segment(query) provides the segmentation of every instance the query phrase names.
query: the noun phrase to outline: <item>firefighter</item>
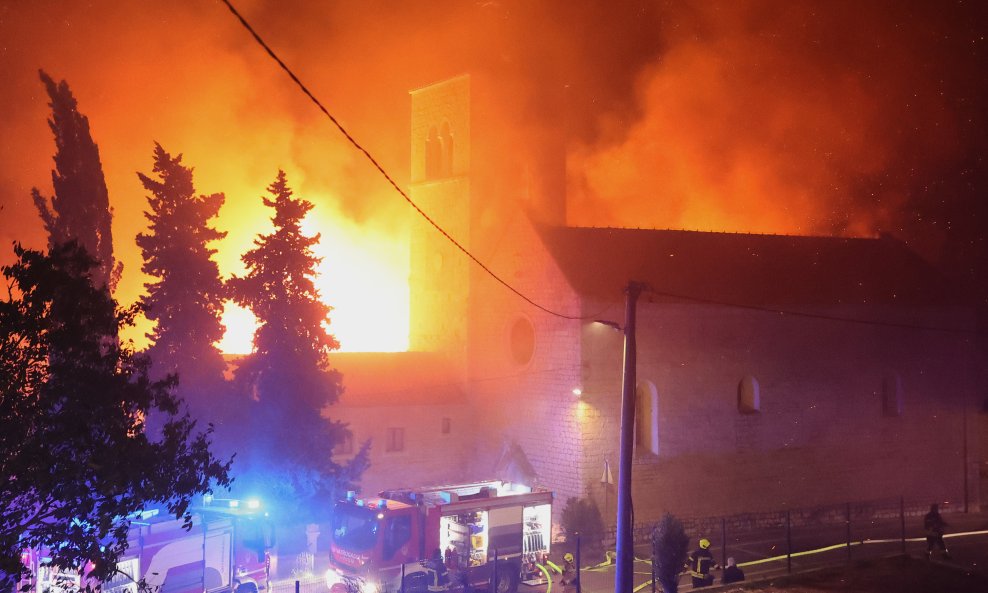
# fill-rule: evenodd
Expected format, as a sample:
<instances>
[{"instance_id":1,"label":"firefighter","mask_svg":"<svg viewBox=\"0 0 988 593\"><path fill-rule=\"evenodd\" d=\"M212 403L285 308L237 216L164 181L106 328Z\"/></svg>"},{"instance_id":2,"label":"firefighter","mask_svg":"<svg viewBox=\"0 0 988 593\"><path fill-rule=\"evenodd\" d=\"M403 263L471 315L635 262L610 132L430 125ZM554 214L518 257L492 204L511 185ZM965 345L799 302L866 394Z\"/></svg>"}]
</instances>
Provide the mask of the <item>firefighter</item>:
<instances>
[{"instance_id":1,"label":"firefighter","mask_svg":"<svg viewBox=\"0 0 988 593\"><path fill-rule=\"evenodd\" d=\"M562 585L575 584L577 579L575 561L574 557L572 553L567 552L564 556L564 564L562 568L562 574L560 582Z\"/></svg>"},{"instance_id":2,"label":"firefighter","mask_svg":"<svg viewBox=\"0 0 988 593\"><path fill-rule=\"evenodd\" d=\"M695 588L713 585L714 578L711 573L712 569L719 568L715 562L709 549L710 545L710 541L704 537L699 540L699 547L690 554L688 558L688 568L692 581L692 586Z\"/></svg>"},{"instance_id":3,"label":"firefighter","mask_svg":"<svg viewBox=\"0 0 988 593\"><path fill-rule=\"evenodd\" d=\"M432 557L426 562L427 566L435 571L436 577L436 586L443 588L448 588L449 582L449 574L444 560L442 551L438 548L434 549Z\"/></svg>"}]
</instances>

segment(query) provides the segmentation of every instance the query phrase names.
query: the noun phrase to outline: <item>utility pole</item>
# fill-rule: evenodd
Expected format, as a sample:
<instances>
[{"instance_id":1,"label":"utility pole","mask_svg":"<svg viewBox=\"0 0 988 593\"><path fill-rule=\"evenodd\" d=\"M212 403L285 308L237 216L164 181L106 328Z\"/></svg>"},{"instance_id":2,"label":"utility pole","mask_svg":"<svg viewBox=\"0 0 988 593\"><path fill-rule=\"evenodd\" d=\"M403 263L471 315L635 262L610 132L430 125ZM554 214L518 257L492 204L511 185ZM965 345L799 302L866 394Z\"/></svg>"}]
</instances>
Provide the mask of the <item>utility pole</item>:
<instances>
[{"instance_id":1,"label":"utility pole","mask_svg":"<svg viewBox=\"0 0 988 593\"><path fill-rule=\"evenodd\" d=\"M643 288L643 284L631 281L626 290L626 308L623 380L620 434L620 455L619 466L616 547L617 558L615 584L615 593L631 593L633 588L633 562L634 558L633 541L631 482L636 399L636 310L638 298Z\"/></svg>"}]
</instances>

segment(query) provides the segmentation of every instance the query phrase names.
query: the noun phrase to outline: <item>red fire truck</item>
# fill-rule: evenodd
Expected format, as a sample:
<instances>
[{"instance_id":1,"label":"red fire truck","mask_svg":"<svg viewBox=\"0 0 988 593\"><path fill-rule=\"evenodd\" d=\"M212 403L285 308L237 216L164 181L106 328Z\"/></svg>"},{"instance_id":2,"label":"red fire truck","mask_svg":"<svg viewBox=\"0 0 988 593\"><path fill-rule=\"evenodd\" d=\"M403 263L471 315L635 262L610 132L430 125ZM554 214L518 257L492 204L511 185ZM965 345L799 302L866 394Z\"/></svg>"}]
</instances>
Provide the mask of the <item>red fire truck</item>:
<instances>
[{"instance_id":1,"label":"red fire truck","mask_svg":"<svg viewBox=\"0 0 988 593\"><path fill-rule=\"evenodd\" d=\"M352 492L334 508L329 570L325 576L331 593L380 593L442 591L466 587L491 589L496 593L515 593L520 582L539 578L536 562L542 562L549 552L553 492L497 481L435 487L384 491L377 497L359 499Z\"/></svg>"},{"instance_id":2,"label":"red fire truck","mask_svg":"<svg viewBox=\"0 0 988 593\"><path fill-rule=\"evenodd\" d=\"M186 531L182 521L164 511L148 511L132 518L127 549L119 559L117 574L102 584L102 593L138 593L138 583L142 578L150 589L159 593L198 593L220 591L243 593L255 593L266 588L268 577L268 550L273 544L273 529L256 502L227 499L213 499L206 497L203 507L194 508L192 528ZM43 550L24 551L22 559L34 576L27 584L33 593L73 591L85 586L98 584L86 577L87 567L80 570L50 566Z\"/></svg>"}]
</instances>

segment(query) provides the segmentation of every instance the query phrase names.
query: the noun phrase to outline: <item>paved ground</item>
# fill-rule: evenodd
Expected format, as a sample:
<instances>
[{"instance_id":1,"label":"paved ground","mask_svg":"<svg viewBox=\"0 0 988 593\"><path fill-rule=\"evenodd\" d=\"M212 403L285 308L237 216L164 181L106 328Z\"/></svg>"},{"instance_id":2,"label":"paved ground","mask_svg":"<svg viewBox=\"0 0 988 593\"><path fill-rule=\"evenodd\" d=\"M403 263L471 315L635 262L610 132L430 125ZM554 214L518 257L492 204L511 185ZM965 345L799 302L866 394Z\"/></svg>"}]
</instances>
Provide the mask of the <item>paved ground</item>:
<instances>
[{"instance_id":1,"label":"paved ground","mask_svg":"<svg viewBox=\"0 0 988 593\"><path fill-rule=\"evenodd\" d=\"M916 518L909 518L905 535L907 541L903 544L900 520L876 521L865 526L857 525L851 533L851 545L847 546L847 531L845 526L831 526L793 531L789 540L784 529L765 529L728 536L727 548L714 536L707 536L714 542L711 549L718 563L726 556L733 556L745 572L748 581L766 580L785 575L830 566L838 566L865 559L875 559L905 553L916 558L925 558L926 544ZM950 525L946 540L952 557L949 563L966 571L978 571L988 574L988 514L953 514L944 516ZM593 568L585 567L581 574L583 593L610 593L614 591L614 566L612 562ZM651 564L647 559L650 552L648 546L638 546L634 568L635 592L651 593ZM326 585L319 575L297 578L299 593L327 593ZM289 576L274 582L270 593L295 593L296 578ZM518 593L571 593L555 583L550 590L546 585L529 586L522 584ZM689 577L681 577L680 590L690 591ZM322 574L325 569L317 564L316 575ZM602 559L584 559L585 565ZM786 553L791 550L792 556L787 558Z\"/></svg>"},{"instance_id":2,"label":"paved ground","mask_svg":"<svg viewBox=\"0 0 988 593\"><path fill-rule=\"evenodd\" d=\"M851 546L847 545L847 530L842 525L791 533L792 558L787 558L787 535L784 529L770 529L731 536L726 549L712 536L712 552L719 563L724 557L733 556L745 572L748 580L763 580L788 574L843 564L863 559L878 558L905 553L917 558L926 558L926 543L919 526L906 524L906 542L903 546L901 521L876 521L863 528L859 524L851 534ZM954 514L946 517L950 525L946 541L951 554L950 564L968 571L988 572L988 514ZM581 574L584 593L609 593L614 591L614 566L610 565L594 569L584 570ZM644 593L651 593L651 564L643 560L649 552L648 546L639 546L635 568L635 589ZM692 590L688 576L682 575L680 582L680 590ZM719 581L720 571L714 571Z\"/></svg>"}]
</instances>

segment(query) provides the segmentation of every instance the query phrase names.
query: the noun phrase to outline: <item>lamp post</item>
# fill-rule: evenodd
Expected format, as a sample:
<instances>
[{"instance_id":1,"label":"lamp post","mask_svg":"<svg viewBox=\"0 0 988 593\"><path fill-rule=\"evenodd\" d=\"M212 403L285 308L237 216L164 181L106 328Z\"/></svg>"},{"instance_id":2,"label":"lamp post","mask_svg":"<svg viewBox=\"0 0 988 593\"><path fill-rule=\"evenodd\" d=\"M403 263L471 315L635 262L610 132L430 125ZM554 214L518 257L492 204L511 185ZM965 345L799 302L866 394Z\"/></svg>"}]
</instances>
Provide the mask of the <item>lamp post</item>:
<instances>
[{"instance_id":1,"label":"lamp post","mask_svg":"<svg viewBox=\"0 0 988 593\"><path fill-rule=\"evenodd\" d=\"M615 593L631 593L633 588L633 551L631 479L635 414L636 368L636 310L637 300L643 288L643 284L631 281L626 290L626 318L624 326L625 339L620 434L620 451L619 466L616 547L617 558L615 584Z\"/></svg>"}]
</instances>

